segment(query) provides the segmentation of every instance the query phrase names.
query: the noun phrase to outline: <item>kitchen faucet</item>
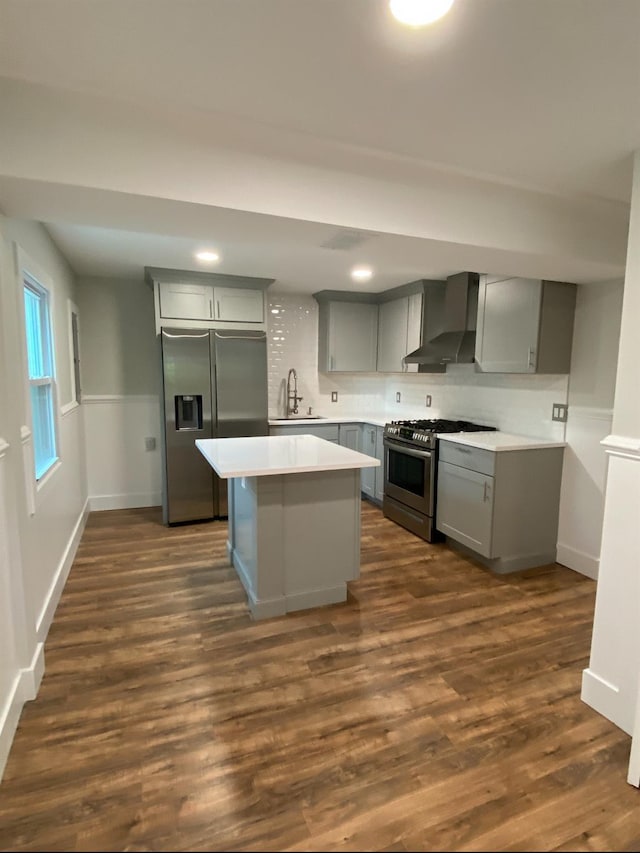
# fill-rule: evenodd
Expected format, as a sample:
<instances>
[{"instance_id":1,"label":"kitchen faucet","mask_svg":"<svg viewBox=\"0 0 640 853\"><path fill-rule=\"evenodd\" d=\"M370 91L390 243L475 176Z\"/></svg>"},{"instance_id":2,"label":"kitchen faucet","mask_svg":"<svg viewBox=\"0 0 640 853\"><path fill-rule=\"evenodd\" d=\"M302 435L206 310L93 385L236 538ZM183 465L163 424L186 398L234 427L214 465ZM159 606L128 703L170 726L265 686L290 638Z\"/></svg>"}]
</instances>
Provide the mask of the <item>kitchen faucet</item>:
<instances>
[{"instance_id":1,"label":"kitchen faucet","mask_svg":"<svg viewBox=\"0 0 640 853\"><path fill-rule=\"evenodd\" d=\"M295 369L291 368L289 371L287 381L287 416L298 414L298 404L303 398L302 396L298 396L297 385L297 374Z\"/></svg>"}]
</instances>

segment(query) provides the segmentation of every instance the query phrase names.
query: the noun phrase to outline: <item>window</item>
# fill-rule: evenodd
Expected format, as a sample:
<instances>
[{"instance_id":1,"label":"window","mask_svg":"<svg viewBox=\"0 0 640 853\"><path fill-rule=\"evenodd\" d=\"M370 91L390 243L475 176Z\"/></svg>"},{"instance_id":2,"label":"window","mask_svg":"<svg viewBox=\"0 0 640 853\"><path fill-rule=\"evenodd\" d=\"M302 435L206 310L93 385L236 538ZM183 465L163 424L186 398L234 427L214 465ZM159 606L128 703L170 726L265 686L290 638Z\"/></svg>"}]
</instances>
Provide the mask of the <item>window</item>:
<instances>
[{"instance_id":1,"label":"window","mask_svg":"<svg viewBox=\"0 0 640 853\"><path fill-rule=\"evenodd\" d=\"M55 416L55 384L48 291L28 276L24 278L24 300L29 390L31 406L34 455L36 480L40 480L57 460Z\"/></svg>"},{"instance_id":2,"label":"window","mask_svg":"<svg viewBox=\"0 0 640 853\"><path fill-rule=\"evenodd\" d=\"M71 373L71 394L73 402L79 404L81 403L80 364L79 337L78 314L78 310L75 304L68 300L69 316L69 330Z\"/></svg>"}]
</instances>

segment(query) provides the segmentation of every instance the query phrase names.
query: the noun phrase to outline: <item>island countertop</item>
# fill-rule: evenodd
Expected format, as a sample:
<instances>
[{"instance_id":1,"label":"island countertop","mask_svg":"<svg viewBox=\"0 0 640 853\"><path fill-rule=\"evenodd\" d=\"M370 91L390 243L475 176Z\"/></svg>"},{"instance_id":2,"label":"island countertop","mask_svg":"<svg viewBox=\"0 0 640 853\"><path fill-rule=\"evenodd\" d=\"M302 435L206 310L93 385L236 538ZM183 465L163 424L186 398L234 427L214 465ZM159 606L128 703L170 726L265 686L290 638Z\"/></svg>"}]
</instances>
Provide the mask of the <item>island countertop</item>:
<instances>
[{"instance_id":1,"label":"island countertop","mask_svg":"<svg viewBox=\"0 0 640 853\"><path fill-rule=\"evenodd\" d=\"M373 467L380 466L380 460L312 435L295 435L291 436L266 436L208 439L197 439L195 443L198 449L221 478L248 477Z\"/></svg>"}]
</instances>

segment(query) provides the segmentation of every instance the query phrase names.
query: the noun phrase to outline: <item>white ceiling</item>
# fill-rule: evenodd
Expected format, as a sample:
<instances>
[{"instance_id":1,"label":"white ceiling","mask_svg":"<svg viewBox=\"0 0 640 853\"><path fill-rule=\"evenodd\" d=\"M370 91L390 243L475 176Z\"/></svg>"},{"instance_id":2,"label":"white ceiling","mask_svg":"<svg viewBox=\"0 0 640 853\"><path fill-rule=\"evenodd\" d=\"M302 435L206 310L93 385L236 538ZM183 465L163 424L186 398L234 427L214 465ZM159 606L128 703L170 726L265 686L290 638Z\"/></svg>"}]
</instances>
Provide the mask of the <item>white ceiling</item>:
<instances>
[{"instance_id":1,"label":"white ceiling","mask_svg":"<svg viewBox=\"0 0 640 853\"><path fill-rule=\"evenodd\" d=\"M311 154L316 143L342 151L364 175L369 163L404 165L406 184L411 170L434 169L456 177L480 178L519 189L626 210L631 190L631 154L640 147L640 1L631 0L457 0L448 16L432 28L408 31L391 20L385 0L135 0L0 0L0 76L10 79L139 109L141 115L160 109L179 118L183 134L205 122L225 128L234 120L254 129L251 154L273 158L275 135L289 132L289 159L315 167ZM370 262L377 274L369 289L378 290L421 277L439 277L468 267L482 271L503 260L487 246L376 231L348 253L320 247L338 232L337 221L318 221L209 204L195 211L190 194L176 182L171 198L146 199L129 218L126 206L113 205L97 180L81 205L70 205L64 190L74 182L60 173L59 191L42 203L36 192L47 195L27 168L3 173L0 164L0 206L7 214L42 219L79 274L134 276L146 265L195 268L191 252L204 242L214 242L224 258L216 271L276 278L285 289L308 290L350 286L346 272L351 263ZM549 277L593 278L600 272L575 256L575 266L543 272ZM613 274L623 271L614 264L601 271Z\"/></svg>"}]
</instances>

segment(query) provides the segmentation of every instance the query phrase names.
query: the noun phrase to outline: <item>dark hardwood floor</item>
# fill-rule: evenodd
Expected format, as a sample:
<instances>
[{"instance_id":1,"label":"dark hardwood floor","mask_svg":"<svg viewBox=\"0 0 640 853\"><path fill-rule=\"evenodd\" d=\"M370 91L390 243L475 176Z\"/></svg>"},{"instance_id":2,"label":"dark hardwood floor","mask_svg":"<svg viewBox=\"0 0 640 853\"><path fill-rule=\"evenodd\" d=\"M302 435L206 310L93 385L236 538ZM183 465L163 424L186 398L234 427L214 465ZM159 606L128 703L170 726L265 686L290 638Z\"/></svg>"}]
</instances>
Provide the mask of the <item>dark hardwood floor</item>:
<instances>
[{"instance_id":1,"label":"dark hardwood floor","mask_svg":"<svg viewBox=\"0 0 640 853\"><path fill-rule=\"evenodd\" d=\"M45 645L46 671L37 700L26 704L0 788L0 847L4 850L59 851L327 851L331 850L400 851L628 851L640 849L640 792L626 783L630 738L580 700L581 672L588 663L596 583L558 565L501 577L455 554L445 545L429 545L384 518L376 507L363 502L361 575L345 603L256 622L249 617L244 592L225 555L226 524L221 522L165 528L158 508L92 513Z\"/></svg>"}]
</instances>

